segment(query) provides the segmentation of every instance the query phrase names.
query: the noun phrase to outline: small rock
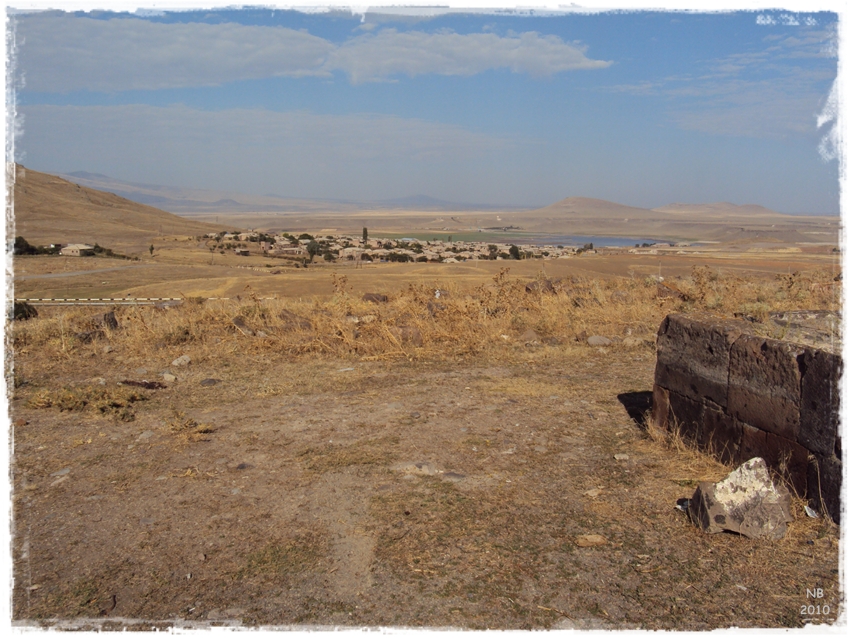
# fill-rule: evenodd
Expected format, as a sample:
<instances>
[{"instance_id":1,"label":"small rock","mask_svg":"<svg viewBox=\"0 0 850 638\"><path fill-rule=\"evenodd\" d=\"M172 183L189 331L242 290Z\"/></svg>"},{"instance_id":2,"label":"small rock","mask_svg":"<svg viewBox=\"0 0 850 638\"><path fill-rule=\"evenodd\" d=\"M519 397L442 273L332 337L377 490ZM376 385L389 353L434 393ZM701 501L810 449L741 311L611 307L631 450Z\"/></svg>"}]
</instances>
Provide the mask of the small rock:
<instances>
[{"instance_id":1,"label":"small rock","mask_svg":"<svg viewBox=\"0 0 850 638\"><path fill-rule=\"evenodd\" d=\"M14 302L13 307L13 316L14 320L26 320L38 317L38 312L35 307L25 302Z\"/></svg>"},{"instance_id":2,"label":"small rock","mask_svg":"<svg viewBox=\"0 0 850 638\"><path fill-rule=\"evenodd\" d=\"M136 440L138 441L142 441L146 440L150 438L154 435L154 432L150 430L146 430L139 435Z\"/></svg>"},{"instance_id":3,"label":"small rock","mask_svg":"<svg viewBox=\"0 0 850 638\"><path fill-rule=\"evenodd\" d=\"M790 494L784 486L773 484L765 461L758 456L749 460L728 475L724 480L714 484L707 482L700 483L690 501L688 512L690 519L707 533L715 533L728 530L752 538L764 537L777 540L784 536L789 522L793 520L790 510Z\"/></svg>"},{"instance_id":4,"label":"small rock","mask_svg":"<svg viewBox=\"0 0 850 638\"><path fill-rule=\"evenodd\" d=\"M415 419L419 419L421 415L420 414L419 412L412 412L410 415L411 418Z\"/></svg>"},{"instance_id":5,"label":"small rock","mask_svg":"<svg viewBox=\"0 0 850 638\"><path fill-rule=\"evenodd\" d=\"M589 497L591 498L595 498L599 496L601 494L602 490L601 488L595 488L584 492L584 495Z\"/></svg>"},{"instance_id":6,"label":"small rock","mask_svg":"<svg viewBox=\"0 0 850 638\"><path fill-rule=\"evenodd\" d=\"M164 373L163 372L162 377L165 382L169 382L172 383L176 381L177 377L176 376L169 373Z\"/></svg>"},{"instance_id":7,"label":"small rock","mask_svg":"<svg viewBox=\"0 0 850 638\"><path fill-rule=\"evenodd\" d=\"M170 363L174 367L178 367L185 366L191 363L191 358L187 355L182 355Z\"/></svg>"},{"instance_id":8,"label":"small rock","mask_svg":"<svg viewBox=\"0 0 850 638\"><path fill-rule=\"evenodd\" d=\"M141 518L140 520L140 524L143 525L151 525L155 522L153 518Z\"/></svg>"},{"instance_id":9,"label":"small rock","mask_svg":"<svg viewBox=\"0 0 850 638\"><path fill-rule=\"evenodd\" d=\"M635 348L641 346L643 342L640 338L635 337L631 336L628 336L622 339L622 345L626 348Z\"/></svg>"},{"instance_id":10,"label":"small rock","mask_svg":"<svg viewBox=\"0 0 850 638\"><path fill-rule=\"evenodd\" d=\"M465 475L455 472L445 472L441 475L444 479L455 482L465 478Z\"/></svg>"},{"instance_id":11,"label":"small rock","mask_svg":"<svg viewBox=\"0 0 850 638\"><path fill-rule=\"evenodd\" d=\"M429 313L432 317L441 311L445 310L445 305L440 303L433 302L432 300L427 303L427 309Z\"/></svg>"},{"instance_id":12,"label":"small rock","mask_svg":"<svg viewBox=\"0 0 850 638\"><path fill-rule=\"evenodd\" d=\"M284 309L278 315L283 322L286 329L291 330L297 329L298 330L308 330L312 328L311 322L307 319L288 310Z\"/></svg>"},{"instance_id":13,"label":"small rock","mask_svg":"<svg viewBox=\"0 0 850 638\"><path fill-rule=\"evenodd\" d=\"M113 347L111 345L107 345L103 347L102 351L104 354L108 354L112 352L113 351Z\"/></svg>"},{"instance_id":14,"label":"small rock","mask_svg":"<svg viewBox=\"0 0 850 638\"><path fill-rule=\"evenodd\" d=\"M612 344L612 340L606 337L597 335L593 335L586 339L587 344L591 346L607 346Z\"/></svg>"},{"instance_id":15,"label":"small rock","mask_svg":"<svg viewBox=\"0 0 850 638\"><path fill-rule=\"evenodd\" d=\"M119 326L114 311L110 311L105 313L95 315L91 318L91 322L94 326L116 330Z\"/></svg>"},{"instance_id":16,"label":"small rock","mask_svg":"<svg viewBox=\"0 0 850 638\"><path fill-rule=\"evenodd\" d=\"M242 316L238 315L232 318L232 324L243 334L247 336L255 336L255 332L249 327Z\"/></svg>"},{"instance_id":17,"label":"small rock","mask_svg":"<svg viewBox=\"0 0 850 638\"><path fill-rule=\"evenodd\" d=\"M143 367L139 367L141 368L137 368L134 372L138 375L141 376L147 374L147 369Z\"/></svg>"},{"instance_id":18,"label":"small rock","mask_svg":"<svg viewBox=\"0 0 850 638\"><path fill-rule=\"evenodd\" d=\"M220 381L219 379L213 378L206 378L206 379L201 380L200 385L206 387L217 385Z\"/></svg>"},{"instance_id":19,"label":"small rock","mask_svg":"<svg viewBox=\"0 0 850 638\"><path fill-rule=\"evenodd\" d=\"M15 420L14 425L17 427L21 427L26 425L30 422L23 418L19 418Z\"/></svg>"},{"instance_id":20,"label":"small rock","mask_svg":"<svg viewBox=\"0 0 850 638\"><path fill-rule=\"evenodd\" d=\"M586 534L584 535L580 535L576 537L576 544L580 547L590 547L599 546L607 544L607 539L600 535L596 534Z\"/></svg>"},{"instance_id":21,"label":"small rock","mask_svg":"<svg viewBox=\"0 0 850 638\"><path fill-rule=\"evenodd\" d=\"M539 343L540 339L537 333L533 329L529 329L520 336L519 339L522 343L528 344L532 344Z\"/></svg>"},{"instance_id":22,"label":"small rock","mask_svg":"<svg viewBox=\"0 0 850 638\"><path fill-rule=\"evenodd\" d=\"M51 474L49 475L56 477L60 476L64 476L70 473L71 469L66 467L62 469Z\"/></svg>"},{"instance_id":23,"label":"small rock","mask_svg":"<svg viewBox=\"0 0 850 638\"><path fill-rule=\"evenodd\" d=\"M259 338L266 338L268 337L267 333L266 333L262 331L256 331L255 335Z\"/></svg>"},{"instance_id":24,"label":"small rock","mask_svg":"<svg viewBox=\"0 0 850 638\"><path fill-rule=\"evenodd\" d=\"M624 453L619 453L614 455L614 459L619 461L628 460L629 460L629 455Z\"/></svg>"}]
</instances>

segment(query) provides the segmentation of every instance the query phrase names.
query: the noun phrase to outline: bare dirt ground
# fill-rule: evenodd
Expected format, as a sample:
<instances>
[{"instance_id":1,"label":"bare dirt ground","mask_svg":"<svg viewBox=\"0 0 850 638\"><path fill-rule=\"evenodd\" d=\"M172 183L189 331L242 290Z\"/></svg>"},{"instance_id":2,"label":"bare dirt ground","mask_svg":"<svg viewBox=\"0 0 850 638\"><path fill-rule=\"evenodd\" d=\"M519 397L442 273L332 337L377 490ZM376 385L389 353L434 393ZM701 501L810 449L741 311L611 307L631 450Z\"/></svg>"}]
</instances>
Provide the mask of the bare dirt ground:
<instances>
[{"instance_id":1,"label":"bare dirt ground","mask_svg":"<svg viewBox=\"0 0 850 638\"><path fill-rule=\"evenodd\" d=\"M490 351L459 360L434 358L383 360L328 356L298 357L245 345L244 357L217 357L214 347L195 353L188 367L172 366L182 346L162 344L135 355L91 345L45 366L24 355L17 362L18 387L13 394L14 621L49 626L71 618L77 626L106 628L221 625L314 625L494 628L604 628L707 629L722 627L790 627L835 621L839 610L838 533L834 525L805 517L798 500L787 537L775 542L701 533L674 506L677 498L690 496L699 480L719 480L730 470L703 456L650 438L639 422L652 386L654 351L650 334L643 346L599 349L576 343L529 346L513 341L497 354ZM178 378L160 390L118 385L118 381L152 379L165 370ZM823 589L819 615L808 613L807 589Z\"/></svg>"}]
</instances>

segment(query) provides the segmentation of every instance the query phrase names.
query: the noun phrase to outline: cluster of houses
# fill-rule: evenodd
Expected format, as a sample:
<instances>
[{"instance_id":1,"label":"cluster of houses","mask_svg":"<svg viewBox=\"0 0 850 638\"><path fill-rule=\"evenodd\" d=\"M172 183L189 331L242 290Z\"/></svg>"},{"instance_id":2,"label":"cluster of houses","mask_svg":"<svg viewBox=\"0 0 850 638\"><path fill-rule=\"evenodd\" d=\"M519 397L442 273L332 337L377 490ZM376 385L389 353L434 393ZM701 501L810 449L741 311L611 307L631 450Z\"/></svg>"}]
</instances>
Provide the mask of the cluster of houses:
<instances>
[{"instance_id":1,"label":"cluster of houses","mask_svg":"<svg viewBox=\"0 0 850 638\"><path fill-rule=\"evenodd\" d=\"M271 236L256 232L211 234L206 237L223 243L244 242L233 247L234 253L243 255L258 254L299 259L317 256L328 260L359 261L399 261L452 263L477 259L489 259L568 258L582 252L595 253L592 246L518 245L507 243L432 240L424 241L413 238L392 239L384 238L364 238L348 235L311 236L305 233L297 237L287 233Z\"/></svg>"}]
</instances>

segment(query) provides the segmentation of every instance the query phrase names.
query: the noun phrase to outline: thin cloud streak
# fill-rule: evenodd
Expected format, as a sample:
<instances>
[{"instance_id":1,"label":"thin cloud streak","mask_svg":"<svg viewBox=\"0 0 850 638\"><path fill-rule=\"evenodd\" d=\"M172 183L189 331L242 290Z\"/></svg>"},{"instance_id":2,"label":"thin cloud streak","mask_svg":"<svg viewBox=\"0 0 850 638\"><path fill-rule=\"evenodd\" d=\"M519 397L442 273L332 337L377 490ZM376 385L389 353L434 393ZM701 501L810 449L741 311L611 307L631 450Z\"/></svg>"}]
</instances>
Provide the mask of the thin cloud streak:
<instances>
[{"instance_id":1,"label":"thin cloud streak","mask_svg":"<svg viewBox=\"0 0 850 638\"><path fill-rule=\"evenodd\" d=\"M589 59L582 47L553 36L529 32L503 37L488 32L475 34L403 32L392 29L359 35L339 45L305 32L282 27L195 23L167 24L132 18L95 19L57 14L19 16L15 21L18 32L19 67L27 71L21 82L27 91L44 92L149 90L196 86L214 86L237 80L277 77L332 76L334 72L345 72L352 83L386 81L398 75L412 76L429 74L469 76L496 68L538 77L569 71L607 68L612 63Z\"/></svg>"}]
</instances>

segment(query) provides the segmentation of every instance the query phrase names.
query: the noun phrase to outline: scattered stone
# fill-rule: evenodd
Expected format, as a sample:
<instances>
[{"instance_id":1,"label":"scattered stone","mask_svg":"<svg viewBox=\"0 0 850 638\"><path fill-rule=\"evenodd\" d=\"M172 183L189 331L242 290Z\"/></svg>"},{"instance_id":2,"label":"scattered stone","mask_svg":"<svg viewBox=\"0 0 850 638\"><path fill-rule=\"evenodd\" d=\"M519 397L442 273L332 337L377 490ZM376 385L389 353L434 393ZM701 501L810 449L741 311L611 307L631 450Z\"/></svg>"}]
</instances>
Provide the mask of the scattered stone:
<instances>
[{"instance_id":1,"label":"scattered stone","mask_svg":"<svg viewBox=\"0 0 850 638\"><path fill-rule=\"evenodd\" d=\"M557 291L551 279L544 279L531 282L525 286L526 293L532 293L536 292L553 294Z\"/></svg>"},{"instance_id":2,"label":"scattered stone","mask_svg":"<svg viewBox=\"0 0 850 638\"><path fill-rule=\"evenodd\" d=\"M612 340L608 338L603 336L593 335L586 339L587 344L591 346L608 346L612 344Z\"/></svg>"},{"instance_id":3,"label":"scattered stone","mask_svg":"<svg viewBox=\"0 0 850 638\"><path fill-rule=\"evenodd\" d=\"M631 336L626 336L628 337L623 338L621 344L622 342L623 347L628 348L635 348L640 346L643 344L643 340L639 338Z\"/></svg>"},{"instance_id":4,"label":"scattered stone","mask_svg":"<svg viewBox=\"0 0 850 638\"><path fill-rule=\"evenodd\" d=\"M615 459L619 461L629 460L629 455L624 453L619 453L614 455L614 459Z\"/></svg>"},{"instance_id":5,"label":"scattered stone","mask_svg":"<svg viewBox=\"0 0 850 638\"><path fill-rule=\"evenodd\" d=\"M212 378L205 378L207 379L203 379L200 383L201 386L207 387L216 385L222 381L220 379Z\"/></svg>"},{"instance_id":6,"label":"scattered stone","mask_svg":"<svg viewBox=\"0 0 850 638\"><path fill-rule=\"evenodd\" d=\"M155 522L153 518L141 518L140 520L140 524L143 525L151 525Z\"/></svg>"},{"instance_id":7,"label":"scattered stone","mask_svg":"<svg viewBox=\"0 0 850 638\"><path fill-rule=\"evenodd\" d=\"M133 380L123 380L117 383L121 385L140 387L147 389L164 389L168 387L161 382L155 381L143 380L139 381Z\"/></svg>"},{"instance_id":8,"label":"scattered stone","mask_svg":"<svg viewBox=\"0 0 850 638\"><path fill-rule=\"evenodd\" d=\"M437 299L443 298L447 298L451 295L448 291L440 289L436 289L434 295L436 300Z\"/></svg>"},{"instance_id":9,"label":"scattered stone","mask_svg":"<svg viewBox=\"0 0 850 638\"><path fill-rule=\"evenodd\" d=\"M243 335L248 336L255 336L255 332L249 327L242 316L238 315L232 318L232 323Z\"/></svg>"},{"instance_id":10,"label":"scattered stone","mask_svg":"<svg viewBox=\"0 0 850 638\"><path fill-rule=\"evenodd\" d=\"M538 344L540 342L540 338L536 332L532 329L528 329L527 331L522 334L519 338L520 341L525 344L528 345Z\"/></svg>"},{"instance_id":11,"label":"scattered stone","mask_svg":"<svg viewBox=\"0 0 850 638\"><path fill-rule=\"evenodd\" d=\"M384 294L376 293L365 293L362 298L364 301L376 303L388 303L388 296Z\"/></svg>"},{"instance_id":12,"label":"scattered stone","mask_svg":"<svg viewBox=\"0 0 850 638\"><path fill-rule=\"evenodd\" d=\"M113 347L111 345L107 345L103 347L102 351L104 354L108 354L112 352L113 351Z\"/></svg>"},{"instance_id":13,"label":"scattered stone","mask_svg":"<svg viewBox=\"0 0 850 638\"><path fill-rule=\"evenodd\" d=\"M713 484L708 482L700 483L690 501L688 512L692 521L708 533L727 531L737 532L749 538L764 537L777 540L784 536L789 522L793 520L790 510L790 494L784 486L773 485L765 460L756 456L742 464L722 481Z\"/></svg>"},{"instance_id":14,"label":"scattered stone","mask_svg":"<svg viewBox=\"0 0 850 638\"><path fill-rule=\"evenodd\" d=\"M576 545L580 547L590 547L599 546L607 544L607 539L600 535L596 534L584 534L576 537Z\"/></svg>"},{"instance_id":15,"label":"scattered stone","mask_svg":"<svg viewBox=\"0 0 850 638\"><path fill-rule=\"evenodd\" d=\"M150 430L146 430L140 434L139 435L136 440L139 441L144 441L154 436L154 432Z\"/></svg>"},{"instance_id":16,"label":"scattered stone","mask_svg":"<svg viewBox=\"0 0 850 638\"><path fill-rule=\"evenodd\" d=\"M182 355L170 363L172 366L177 367L185 366L191 363L191 358L187 355Z\"/></svg>"},{"instance_id":17,"label":"scattered stone","mask_svg":"<svg viewBox=\"0 0 850 638\"><path fill-rule=\"evenodd\" d=\"M89 343L104 336L103 330L92 330L90 331L84 331L76 333L75 336L81 343Z\"/></svg>"},{"instance_id":18,"label":"scattered stone","mask_svg":"<svg viewBox=\"0 0 850 638\"><path fill-rule=\"evenodd\" d=\"M421 415L420 414L419 412L412 412L410 415L411 418L415 419L419 419Z\"/></svg>"},{"instance_id":19,"label":"scattered stone","mask_svg":"<svg viewBox=\"0 0 850 638\"><path fill-rule=\"evenodd\" d=\"M656 288L656 294L657 298L671 298L685 301L689 301L689 296L671 284L661 281L657 281Z\"/></svg>"},{"instance_id":20,"label":"scattered stone","mask_svg":"<svg viewBox=\"0 0 850 638\"><path fill-rule=\"evenodd\" d=\"M62 483L66 481L69 477L66 475L67 476L62 476L58 478L50 484L50 487L53 487Z\"/></svg>"},{"instance_id":21,"label":"scattered stone","mask_svg":"<svg viewBox=\"0 0 850 638\"><path fill-rule=\"evenodd\" d=\"M293 330L308 330L312 328L312 323L307 319L297 314L285 309L283 309L278 316L283 322L286 329Z\"/></svg>"},{"instance_id":22,"label":"scattered stone","mask_svg":"<svg viewBox=\"0 0 850 638\"><path fill-rule=\"evenodd\" d=\"M444 479L455 482L464 479L465 475L455 472L445 472L441 475Z\"/></svg>"},{"instance_id":23,"label":"scattered stone","mask_svg":"<svg viewBox=\"0 0 850 638\"><path fill-rule=\"evenodd\" d=\"M33 306L25 302L14 302L13 311L13 320L26 320L38 317L37 309Z\"/></svg>"},{"instance_id":24,"label":"scattered stone","mask_svg":"<svg viewBox=\"0 0 850 638\"><path fill-rule=\"evenodd\" d=\"M113 310L105 313L94 315L90 320L92 325L101 328L107 328L111 330L114 330L118 329L119 325Z\"/></svg>"},{"instance_id":25,"label":"scattered stone","mask_svg":"<svg viewBox=\"0 0 850 638\"><path fill-rule=\"evenodd\" d=\"M427 307L429 314L433 317L439 312L445 310L445 305L440 303L433 302L432 300L427 303Z\"/></svg>"},{"instance_id":26,"label":"scattered stone","mask_svg":"<svg viewBox=\"0 0 850 638\"><path fill-rule=\"evenodd\" d=\"M163 373L162 376L163 380L168 383L172 383L176 381L177 377L176 376L169 373Z\"/></svg>"},{"instance_id":27,"label":"scattered stone","mask_svg":"<svg viewBox=\"0 0 850 638\"><path fill-rule=\"evenodd\" d=\"M256 331L256 333L255 333L258 338L266 338L268 337L267 333L266 333L262 331Z\"/></svg>"},{"instance_id":28,"label":"scattered stone","mask_svg":"<svg viewBox=\"0 0 850 638\"><path fill-rule=\"evenodd\" d=\"M586 496L587 496L591 498L595 498L599 496L602 492L602 488L595 488L584 492L585 497Z\"/></svg>"},{"instance_id":29,"label":"scattered stone","mask_svg":"<svg viewBox=\"0 0 850 638\"><path fill-rule=\"evenodd\" d=\"M64 476L70 473L71 469L66 467L62 469L51 474L49 475L55 477Z\"/></svg>"},{"instance_id":30,"label":"scattered stone","mask_svg":"<svg viewBox=\"0 0 850 638\"><path fill-rule=\"evenodd\" d=\"M253 465L247 464L249 463L242 462L237 465L235 469L238 470L244 470L248 469L253 468Z\"/></svg>"},{"instance_id":31,"label":"scattered stone","mask_svg":"<svg viewBox=\"0 0 850 638\"><path fill-rule=\"evenodd\" d=\"M21 427L26 425L30 422L23 418L19 418L15 420L14 425L17 427Z\"/></svg>"},{"instance_id":32,"label":"scattered stone","mask_svg":"<svg viewBox=\"0 0 850 638\"><path fill-rule=\"evenodd\" d=\"M143 367L139 367L141 368L137 368L134 372L136 374L141 376L147 374L147 369Z\"/></svg>"},{"instance_id":33,"label":"scattered stone","mask_svg":"<svg viewBox=\"0 0 850 638\"><path fill-rule=\"evenodd\" d=\"M434 465L428 462L405 462L401 463L398 463L391 468L409 475L432 476L441 473Z\"/></svg>"},{"instance_id":34,"label":"scattered stone","mask_svg":"<svg viewBox=\"0 0 850 638\"><path fill-rule=\"evenodd\" d=\"M679 510L683 512L687 512L690 505L690 499L686 498L681 498L677 500L675 507Z\"/></svg>"}]
</instances>

